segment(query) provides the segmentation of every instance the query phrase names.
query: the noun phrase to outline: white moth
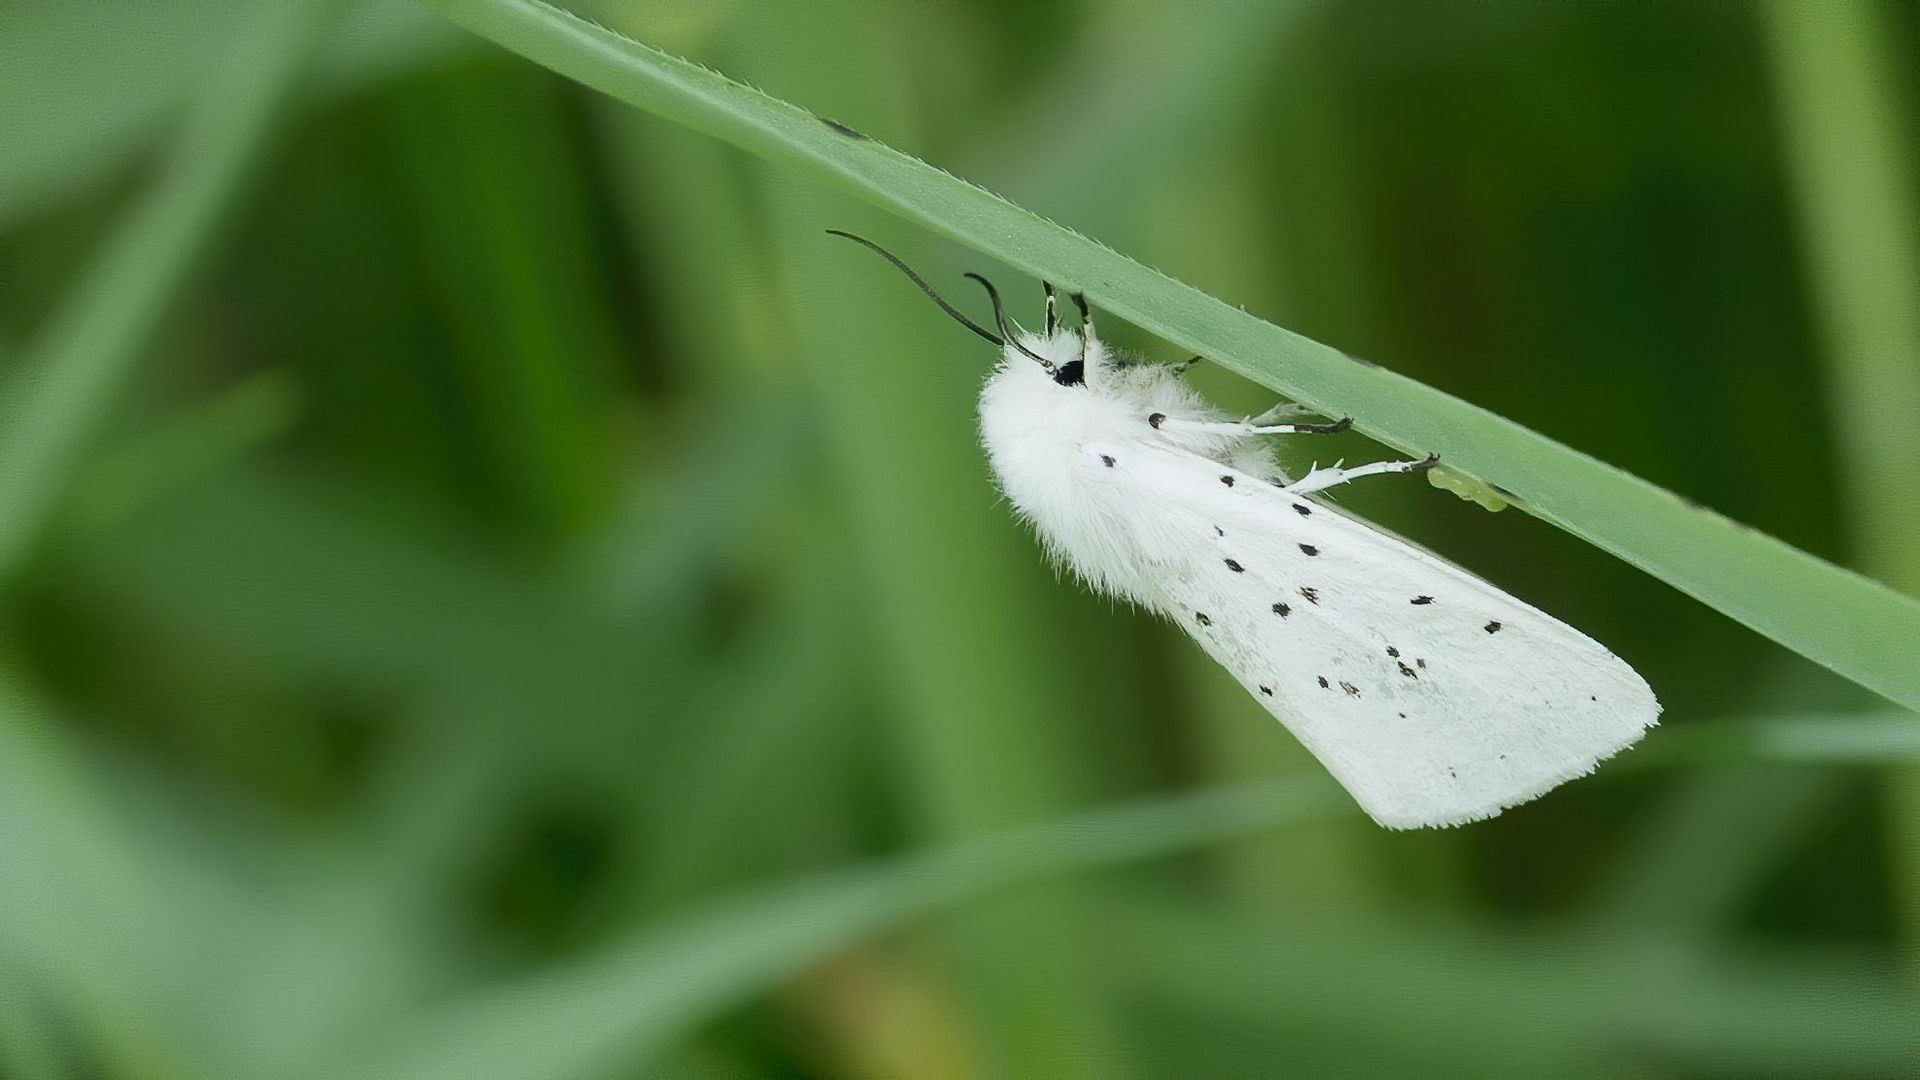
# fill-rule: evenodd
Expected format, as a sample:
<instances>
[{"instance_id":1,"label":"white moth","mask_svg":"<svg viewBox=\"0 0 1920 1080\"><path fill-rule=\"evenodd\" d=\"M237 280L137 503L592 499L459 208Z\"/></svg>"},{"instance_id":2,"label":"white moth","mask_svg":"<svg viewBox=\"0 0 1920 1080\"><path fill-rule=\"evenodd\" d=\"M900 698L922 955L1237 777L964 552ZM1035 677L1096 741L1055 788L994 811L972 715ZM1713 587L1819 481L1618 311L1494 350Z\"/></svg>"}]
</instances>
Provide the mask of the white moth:
<instances>
[{"instance_id":1,"label":"white moth","mask_svg":"<svg viewBox=\"0 0 1920 1080\"><path fill-rule=\"evenodd\" d=\"M1590 771L1654 726L1661 709L1648 685L1628 664L1573 628L1469 574L1330 506L1318 493L1363 476L1420 471L1435 460L1317 468L1291 481L1272 463L1265 436L1338 432L1350 424L1274 423L1286 410L1235 423L1209 408L1179 379L1183 367L1120 363L1097 337L1083 299L1079 332L1060 327L1050 285L1044 334L1012 332L991 283L974 273L993 301L998 335L957 312L899 259L866 239L835 231L887 257L952 316L1003 350L979 401L982 439L998 483L1019 515L1033 525L1050 554L1100 592L1144 606L1177 623L1318 758L1377 822L1393 829L1453 825L1488 818Z\"/></svg>"}]
</instances>

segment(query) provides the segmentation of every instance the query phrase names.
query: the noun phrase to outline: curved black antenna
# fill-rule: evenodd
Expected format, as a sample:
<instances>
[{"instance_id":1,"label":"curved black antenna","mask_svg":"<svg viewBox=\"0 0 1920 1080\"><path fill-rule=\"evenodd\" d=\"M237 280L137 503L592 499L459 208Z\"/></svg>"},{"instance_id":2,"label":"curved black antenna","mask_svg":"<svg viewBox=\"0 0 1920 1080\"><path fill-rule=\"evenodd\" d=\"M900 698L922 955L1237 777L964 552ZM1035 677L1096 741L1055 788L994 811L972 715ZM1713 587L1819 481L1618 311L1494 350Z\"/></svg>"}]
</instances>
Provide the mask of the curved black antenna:
<instances>
[{"instance_id":1,"label":"curved black antenna","mask_svg":"<svg viewBox=\"0 0 1920 1080\"><path fill-rule=\"evenodd\" d=\"M1055 371L1055 365L1050 361L1036 354L1021 344L1010 330L1004 313L1002 301L996 288L984 276L974 272L967 272L964 276L980 283L988 293L993 309L997 325L1006 344L1039 363L1049 372Z\"/></svg>"},{"instance_id":2,"label":"curved black antenna","mask_svg":"<svg viewBox=\"0 0 1920 1080\"><path fill-rule=\"evenodd\" d=\"M956 309L937 293L923 278L896 255L872 241L852 233L836 229L827 229L826 233L851 240L877 253L906 275L909 279L947 314L955 320L981 337L1003 348L1007 341L981 326Z\"/></svg>"}]
</instances>

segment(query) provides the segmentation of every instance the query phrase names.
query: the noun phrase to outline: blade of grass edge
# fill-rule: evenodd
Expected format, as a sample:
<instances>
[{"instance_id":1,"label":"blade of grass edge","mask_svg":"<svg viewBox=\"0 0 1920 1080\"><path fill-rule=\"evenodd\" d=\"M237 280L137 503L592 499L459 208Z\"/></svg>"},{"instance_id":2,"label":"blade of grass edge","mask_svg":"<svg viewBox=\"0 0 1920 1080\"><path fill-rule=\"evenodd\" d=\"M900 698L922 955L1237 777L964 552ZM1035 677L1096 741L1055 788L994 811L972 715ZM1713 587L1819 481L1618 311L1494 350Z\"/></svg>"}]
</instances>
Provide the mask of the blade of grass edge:
<instances>
[{"instance_id":1,"label":"blade of grass edge","mask_svg":"<svg viewBox=\"0 0 1920 1080\"><path fill-rule=\"evenodd\" d=\"M1496 485L1532 514L1573 533L1816 662L1901 704L1920 708L1920 666L1911 662L1920 634L1920 601L1786 545L1476 406L1256 318L854 131L536 0L421 0L459 24L581 84L772 159L808 166L867 199L1038 277L1083 289L1107 311L1331 415L1352 415L1364 433L1411 453L1439 453L1452 469Z\"/></svg>"}]
</instances>

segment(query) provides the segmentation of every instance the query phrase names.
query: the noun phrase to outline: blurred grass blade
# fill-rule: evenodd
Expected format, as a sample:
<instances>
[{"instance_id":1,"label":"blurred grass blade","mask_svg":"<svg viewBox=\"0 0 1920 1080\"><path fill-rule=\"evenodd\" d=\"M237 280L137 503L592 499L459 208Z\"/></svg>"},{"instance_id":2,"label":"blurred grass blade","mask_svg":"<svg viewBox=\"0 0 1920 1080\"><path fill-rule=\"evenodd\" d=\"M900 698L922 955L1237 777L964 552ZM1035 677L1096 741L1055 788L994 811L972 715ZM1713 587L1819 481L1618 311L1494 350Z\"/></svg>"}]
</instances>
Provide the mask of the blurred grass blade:
<instances>
[{"instance_id":1,"label":"blurred grass blade","mask_svg":"<svg viewBox=\"0 0 1920 1080\"><path fill-rule=\"evenodd\" d=\"M63 522L77 531L96 533L116 528L146 508L237 461L288 432L298 413L297 391L292 379L282 371L266 371L246 378L180 416L167 418L103 452L75 476L73 489L61 511Z\"/></svg>"},{"instance_id":2,"label":"blurred grass blade","mask_svg":"<svg viewBox=\"0 0 1920 1080\"><path fill-rule=\"evenodd\" d=\"M1185 161L1228 142L1225 134L1269 103L1262 75L1277 64L1295 26L1310 16L1311 8L1287 4L1124 5L1088 9L1089 26L1074 37L1071 50L1039 71L1044 81L1027 92L1014 122L965 155L969 174L996 177L995 186L1032 205L1069 204L1090 219L1110 219L1160 192ZM1157 151L1142 158L1137 150L1147 144Z\"/></svg>"},{"instance_id":3,"label":"blurred grass blade","mask_svg":"<svg viewBox=\"0 0 1920 1080\"><path fill-rule=\"evenodd\" d=\"M1016 832L1004 837L808 880L653 928L571 969L541 973L467 998L410 1027L403 1046L356 1067L323 1066L314 1075L475 1080L555 1080L606 1075L615 1068L641 1069L705 1021L879 931L1024 881L1151 858L1250 833L1349 813L1346 801L1329 781L1314 778L1142 801Z\"/></svg>"},{"instance_id":4,"label":"blurred grass blade","mask_svg":"<svg viewBox=\"0 0 1920 1080\"><path fill-rule=\"evenodd\" d=\"M1420 925L1420 921L1321 923L1305 929L1266 919L1231 919L1206 909L1134 900L1115 911L1109 964L1114 980L1134 991L1149 1015L1174 1010L1205 1021L1209 1033L1257 1032L1283 1046L1292 1070L1306 1075L1592 1077L1717 1075L1904 1076L1920 1052L1911 988L1854 952L1757 952L1729 946L1652 980L1617 933L1566 927L1522 932L1470 925ZM1265 1063L1230 1074L1264 1075Z\"/></svg>"},{"instance_id":5,"label":"blurred grass blade","mask_svg":"<svg viewBox=\"0 0 1920 1080\"><path fill-rule=\"evenodd\" d=\"M9 226L52 205L97 191L168 134L168 121L194 100L210 64L233 44L245 43L257 27L249 24L250 0L174 0L166 4L0 4L0 36L6 62L0 64L0 148L0 227ZM443 22L405 0L360 0L340 21L314 72L322 92L343 95L466 43Z\"/></svg>"},{"instance_id":6,"label":"blurred grass blade","mask_svg":"<svg viewBox=\"0 0 1920 1080\"><path fill-rule=\"evenodd\" d=\"M1920 589L1920 442L1920 206L1914 198L1919 141L1902 92L1902 53L1894 10L1865 5L1839 8L1797 0L1777 0L1768 7L1766 23L1786 158L1796 190L1808 269L1804 277L1825 331L1828 406L1840 448L1838 483L1851 513L1851 543L1865 569L1904 589ZM1920 774L1905 770L1891 775L1887 814L1908 945L1920 942Z\"/></svg>"},{"instance_id":7,"label":"blurred grass blade","mask_svg":"<svg viewBox=\"0 0 1920 1080\"><path fill-rule=\"evenodd\" d=\"M1454 469L1511 491L1515 504L1629 562L1811 659L1906 706L1920 707L1920 602L1799 551L1475 406L1263 321L846 128L535 0L424 0L468 28L590 87L770 158L811 169L884 206L1033 275L1083 289L1108 311L1331 415L1353 415L1364 432L1412 454L1437 453Z\"/></svg>"},{"instance_id":8,"label":"blurred grass blade","mask_svg":"<svg viewBox=\"0 0 1920 1080\"><path fill-rule=\"evenodd\" d=\"M64 1005L104 1062L155 1076L186 1075L177 1015L168 1014L169 991L162 985L173 980L173 995L186 983L180 962L175 877L157 871L156 862L124 833L121 821L100 801L97 777L88 774L58 725L21 686L0 671L0 868L0 965L9 970L0 984L44 974L50 998Z\"/></svg>"},{"instance_id":9,"label":"blurred grass blade","mask_svg":"<svg viewBox=\"0 0 1920 1080\"><path fill-rule=\"evenodd\" d=\"M34 541L98 422L224 217L244 176L256 158L333 5L332 0L300 0L260 7L225 64L210 76L154 186L137 200L62 309L55 314L9 398L0 401L0 581L8 577Z\"/></svg>"},{"instance_id":10,"label":"blurred grass blade","mask_svg":"<svg viewBox=\"0 0 1920 1080\"><path fill-rule=\"evenodd\" d=\"M1129 803L884 865L826 875L712 908L700 915L646 928L589 961L491 987L407 1028L412 1035L354 1067L325 1073L369 1077L554 1078L603 1075L610 1063L636 1064L665 1052L703 1023L864 939L910 921L1028 881L1144 860L1301 824L1359 817L1349 801L1325 778L1318 775ZM1734 759L1876 762L1920 758L1920 726L1904 713L1849 717L1812 716L1701 725L1708 739L1677 731L1679 752L1630 754L1650 766L1689 764L1702 751Z\"/></svg>"},{"instance_id":11,"label":"blurred grass blade","mask_svg":"<svg viewBox=\"0 0 1920 1080\"><path fill-rule=\"evenodd\" d=\"M1796 0L1769 4L1768 26L1787 162L1792 171L1808 267L1804 277L1824 328L1831 428L1841 447L1839 483L1853 514L1851 539L1864 565L1904 588L1920 590L1920 550L1911 542L1920 525L1920 202L1916 202L1915 119L1905 113L1893 12L1868 5L1849 8Z\"/></svg>"},{"instance_id":12,"label":"blurred grass blade","mask_svg":"<svg viewBox=\"0 0 1920 1080\"><path fill-rule=\"evenodd\" d=\"M1694 722L1671 729L1665 737L1617 760L1615 771L1643 766L1678 766L1748 760L1806 764L1872 763L1920 760L1920 716L1897 710L1860 714L1814 714Z\"/></svg>"}]
</instances>

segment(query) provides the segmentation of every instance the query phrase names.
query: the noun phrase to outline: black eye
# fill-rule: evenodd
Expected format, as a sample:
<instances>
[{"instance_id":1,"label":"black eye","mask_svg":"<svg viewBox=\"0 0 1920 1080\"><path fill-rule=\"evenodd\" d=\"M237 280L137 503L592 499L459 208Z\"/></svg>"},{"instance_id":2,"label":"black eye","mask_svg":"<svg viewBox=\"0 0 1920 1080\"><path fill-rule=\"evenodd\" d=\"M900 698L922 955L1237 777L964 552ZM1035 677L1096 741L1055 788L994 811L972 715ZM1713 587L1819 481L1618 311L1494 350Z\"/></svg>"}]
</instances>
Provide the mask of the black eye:
<instances>
[{"instance_id":1,"label":"black eye","mask_svg":"<svg viewBox=\"0 0 1920 1080\"><path fill-rule=\"evenodd\" d=\"M1080 360L1074 360L1057 368L1053 375L1054 381L1063 386L1075 386L1084 384L1084 362Z\"/></svg>"}]
</instances>

